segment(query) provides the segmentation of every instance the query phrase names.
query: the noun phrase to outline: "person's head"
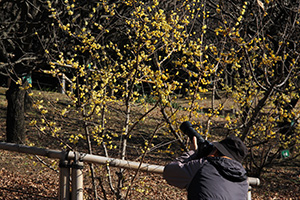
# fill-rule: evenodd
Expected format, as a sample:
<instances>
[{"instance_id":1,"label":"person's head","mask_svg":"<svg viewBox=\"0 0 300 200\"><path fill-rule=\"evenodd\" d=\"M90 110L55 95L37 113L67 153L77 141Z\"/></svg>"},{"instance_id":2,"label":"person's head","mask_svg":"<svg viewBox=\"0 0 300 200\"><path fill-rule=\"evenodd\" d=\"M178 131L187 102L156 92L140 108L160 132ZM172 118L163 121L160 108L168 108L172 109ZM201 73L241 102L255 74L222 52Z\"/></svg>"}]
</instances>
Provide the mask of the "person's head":
<instances>
[{"instance_id":1,"label":"person's head","mask_svg":"<svg viewBox=\"0 0 300 200\"><path fill-rule=\"evenodd\" d=\"M233 135L231 135L219 142L213 142L214 147L223 155L231 158L240 162L242 162L245 157L246 157L247 153L248 153L247 148L243 142L237 137ZM216 153L218 153L217 151Z\"/></svg>"}]
</instances>

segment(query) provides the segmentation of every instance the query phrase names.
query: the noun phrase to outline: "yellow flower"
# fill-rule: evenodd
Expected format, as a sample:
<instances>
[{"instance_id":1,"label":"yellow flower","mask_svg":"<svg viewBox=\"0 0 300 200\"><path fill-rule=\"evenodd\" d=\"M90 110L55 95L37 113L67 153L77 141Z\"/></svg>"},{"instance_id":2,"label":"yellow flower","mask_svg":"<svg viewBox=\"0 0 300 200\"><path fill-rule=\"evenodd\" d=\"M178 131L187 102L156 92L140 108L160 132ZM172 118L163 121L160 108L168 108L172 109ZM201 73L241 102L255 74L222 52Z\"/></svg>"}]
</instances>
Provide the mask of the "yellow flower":
<instances>
[{"instance_id":1,"label":"yellow flower","mask_svg":"<svg viewBox=\"0 0 300 200\"><path fill-rule=\"evenodd\" d=\"M32 120L29 124L31 126L32 126L36 125L37 121L36 120Z\"/></svg>"}]
</instances>

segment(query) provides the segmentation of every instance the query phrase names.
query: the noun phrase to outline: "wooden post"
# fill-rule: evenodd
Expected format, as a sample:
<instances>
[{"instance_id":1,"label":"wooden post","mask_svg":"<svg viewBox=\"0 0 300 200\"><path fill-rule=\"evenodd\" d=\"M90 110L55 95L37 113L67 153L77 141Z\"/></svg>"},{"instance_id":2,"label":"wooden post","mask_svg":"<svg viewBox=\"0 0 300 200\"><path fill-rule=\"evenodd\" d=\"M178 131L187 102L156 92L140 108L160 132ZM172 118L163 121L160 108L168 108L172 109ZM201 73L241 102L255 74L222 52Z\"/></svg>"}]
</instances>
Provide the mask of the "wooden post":
<instances>
[{"instance_id":1,"label":"wooden post","mask_svg":"<svg viewBox=\"0 0 300 200\"><path fill-rule=\"evenodd\" d=\"M72 170L72 200L83 200L83 162L79 154L80 153L75 153L75 159L72 164L71 166Z\"/></svg>"},{"instance_id":2,"label":"wooden post","mask_svg":"<svg viewBox=\"0 0 300 200\"><path fill-rule=\"evenodd\" d=\"M60 165L59 163L60 170L60 174L59 179L60 177L59 186L59 200L69 200L70 198L70 166L68 160L60 160Z\"/></svg>"}]
</instances>

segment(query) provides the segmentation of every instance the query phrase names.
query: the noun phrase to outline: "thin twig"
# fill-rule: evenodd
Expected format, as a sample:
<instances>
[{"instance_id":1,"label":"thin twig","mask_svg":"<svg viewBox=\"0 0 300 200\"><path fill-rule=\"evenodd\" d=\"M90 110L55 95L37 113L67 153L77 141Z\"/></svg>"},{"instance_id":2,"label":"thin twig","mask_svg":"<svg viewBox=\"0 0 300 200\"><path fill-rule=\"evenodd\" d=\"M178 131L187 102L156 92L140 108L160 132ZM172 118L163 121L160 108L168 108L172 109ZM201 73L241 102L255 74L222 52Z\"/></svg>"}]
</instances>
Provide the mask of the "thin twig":
<instances>
[{"instance_id":1,"label":"thin twig","mask_svg":"<svg viewBox=\"0 0 300 200\"><path fill-rule=\"evenodd\" d=\"M40 156L35 155L35 158L41 163L50 169L56 172L57 173L59 173L59 170L54 169L51 165L48 164L39 157Z\"/></svg>"}]
</instances>

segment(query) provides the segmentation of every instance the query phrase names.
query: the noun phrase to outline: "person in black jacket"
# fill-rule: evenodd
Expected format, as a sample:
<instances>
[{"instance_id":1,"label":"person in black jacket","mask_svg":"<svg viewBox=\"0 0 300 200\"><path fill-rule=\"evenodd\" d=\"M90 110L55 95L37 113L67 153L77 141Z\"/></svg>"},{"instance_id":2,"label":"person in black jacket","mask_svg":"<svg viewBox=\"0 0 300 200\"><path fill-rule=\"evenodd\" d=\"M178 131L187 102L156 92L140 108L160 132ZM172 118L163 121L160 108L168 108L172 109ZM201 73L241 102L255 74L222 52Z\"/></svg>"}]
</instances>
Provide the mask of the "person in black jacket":
<instances>
[{"instance_id":1,"label":"person in black jacket","mask_svg":"<svg viewBox=\"0 0 300 200\"><path fill-rule=\"evenodd\" d=\"M181 188L187 189L189 200L216 200L220 199L225 200L247 200L248 185L246 172L241 163L247 154L247 149L243 142L237 137L232 135L219 142L213 142L213 149L208 156L201 158L198 157L196 141L194 137L194 150L185 153L174 161L166 165L164 169L163 176L168 184Z\"/></svg>"}]
</instances>

